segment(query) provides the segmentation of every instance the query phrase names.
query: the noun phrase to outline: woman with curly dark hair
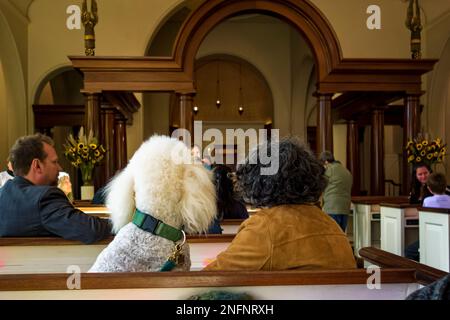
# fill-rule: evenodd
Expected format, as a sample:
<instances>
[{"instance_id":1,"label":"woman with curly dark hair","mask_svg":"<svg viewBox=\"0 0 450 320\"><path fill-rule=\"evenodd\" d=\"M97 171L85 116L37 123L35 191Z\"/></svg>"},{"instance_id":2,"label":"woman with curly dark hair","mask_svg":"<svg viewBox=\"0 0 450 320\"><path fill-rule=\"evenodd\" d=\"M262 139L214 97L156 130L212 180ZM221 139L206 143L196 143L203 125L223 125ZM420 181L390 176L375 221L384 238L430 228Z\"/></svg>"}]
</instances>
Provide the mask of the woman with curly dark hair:
<instances>
[{"instance_id":1,"label":"woman with curly dark hair","mask_svg":"<svg viewBox=\"0 0 450 320\"><path fill-rule=\"evenodd\" d=\"M346 236L334 221L315 205L318 201L327 183L322 165L304 145L291 137L276 143L259 146L236 172L237 186L243 197L244 201L262 209L243 222L239 231L227 250L218 255L217 259L207 266L204 270L270 270L355 268L356 265L351 247ZM278 170L271 175L263 175L261 169L271 166L261 159L261 149L268 152L279 152L278 163Z\"/></svg>"}]
</instances>

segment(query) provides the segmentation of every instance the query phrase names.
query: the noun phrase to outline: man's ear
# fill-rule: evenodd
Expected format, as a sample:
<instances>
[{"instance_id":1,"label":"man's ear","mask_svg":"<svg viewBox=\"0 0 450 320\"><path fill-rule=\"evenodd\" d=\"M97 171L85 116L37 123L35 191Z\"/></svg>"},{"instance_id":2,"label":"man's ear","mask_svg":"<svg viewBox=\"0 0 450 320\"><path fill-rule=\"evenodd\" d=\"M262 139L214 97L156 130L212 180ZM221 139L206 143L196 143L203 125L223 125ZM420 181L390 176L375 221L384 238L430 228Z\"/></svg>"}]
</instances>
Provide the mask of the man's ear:
<instances>
[{"instance_id":1,"label":"man's ear","mask_svg":"<svg viewBox=\"0 0 450 320\"><path fill-rule=\"evenodd\" d=\"M428 185L427 188L428 189L430 193L434 194Z\"/></svg>"},{"instance_id":2,"label":"man's ear","mask_svg":"<svg viewBox=\"0 0 450 320\"><path fill-rule=\"evenodd\" d=\"M42 164L40 160L36 158L34 160L33 158L30 168L30 170L34 170L32 171L37 172L41 173L42 171Z\"/></svg>"}]
</instances>

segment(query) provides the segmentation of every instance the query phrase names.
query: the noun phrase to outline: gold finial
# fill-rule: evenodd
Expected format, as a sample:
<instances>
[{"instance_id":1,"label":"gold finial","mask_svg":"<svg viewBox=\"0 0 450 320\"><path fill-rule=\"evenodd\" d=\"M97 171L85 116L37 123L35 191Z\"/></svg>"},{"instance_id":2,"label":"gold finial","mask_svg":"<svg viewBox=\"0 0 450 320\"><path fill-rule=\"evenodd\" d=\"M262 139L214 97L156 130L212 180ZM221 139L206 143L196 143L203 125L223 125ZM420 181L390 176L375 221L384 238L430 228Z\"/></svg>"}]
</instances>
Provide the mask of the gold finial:
<instances>
[{"instance_id":1,"label":"gold finial","mask_svg":"<svg viewBox=\"0 0 450 320\"><path fill-rule=\"evenodd\" d=\"M91 13L87 9L87 0L83 0L82 11L82 22L85 28L85 33L84 37L85 43L85 52L86 56L95 56L95 33L94 28L98 21L98 12L96 0L91 0Z\"/></svg>"},{"instance_id":2,"label":"gold finial","mask_svg":"<svg viewBox=\"0 0 450 320\"><path fill-rule=\"evenodd\" d=\"M420 16L420 9L419 5L418 0L409 0L409 6L407 11L406 26L411 32L411 49L412 59L421 59L421 32L422 28Z\"/></svg>"}]
</instances>

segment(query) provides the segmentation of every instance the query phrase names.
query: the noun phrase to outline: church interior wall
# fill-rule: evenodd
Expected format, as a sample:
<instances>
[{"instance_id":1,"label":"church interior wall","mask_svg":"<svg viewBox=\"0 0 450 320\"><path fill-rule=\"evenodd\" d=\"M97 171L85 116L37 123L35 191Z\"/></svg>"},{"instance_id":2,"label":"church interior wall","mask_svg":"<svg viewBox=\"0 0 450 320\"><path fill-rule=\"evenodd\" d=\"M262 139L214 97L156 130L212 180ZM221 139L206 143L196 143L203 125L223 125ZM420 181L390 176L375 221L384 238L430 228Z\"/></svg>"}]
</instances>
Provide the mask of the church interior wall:
<instances>
[{"instance_id":1,"label":"church interior wall","mask_svg":"<svg viewBox=\"0 0 450 320\"><path fill-rule=\"evenodd\" d=\"M427 42L425 47L429 56L439 58L439 61L432 72L424 80L427 92L423 99L425 107L424 111L422 115L423 131L429 133L431 138L441 137L445 142L450 141L450 94L449 96L450 88L450 12L439 15L431 25L425 28L425 34L427 38ZM439 164L437 169L440 171L445 171L448 179L450 179L450 158L446 157L443 164Z\"/></svg>"},{"instance_id":2,"label":"church interior wall","mask_svg":"<svg viewBox=\"0 0 450 320\"><path fill-rule=\"evenodd\" d=\"M19 136L33 131L33 125L31 105L40 81L52 70L70 63L67 55L84 55L83 30L68 30L65 25L67 17L66 8L74 2L67 0L40 0L20 1L21 5L12 4L12 0L1 0L0 5L0 38L1 42L0 51L4 77L3 93L3 105L2 114L7 113L10 125L7 130L3 125L0 134L9 146ZM260 44L244 42L238 21L225 22L212 31L202 44L198 57L214 53L231 53L250 61L264 74L272 90L275 106L274 127L281 129L281 135L292 134L305 138L306 125L315 125L315 99L310 95L314 79L309 79L306 87L304 75L298 76L298 70L303 69L306 76L311 68L300 43L294 41L300 34L289 31L287 24L255 25L250 27L251 36L261 40ZM344 7L340 1L311 0L322 12L332 25L342 48L343 58L409 58L409 31L404 25L407 4L403 1L379 0L375 3L381 7L381 30L369 30L366 26L367 8L374 1L366 0L347 0ZM166 17L184 1L181 0L98 0L100 19L96 29L96 55L129 55L140 56L145 54L150 40ZM432 0L422 4L425 12L423 39L423 58L441 58L434 72L424 78L424 89L429 92L421 99L425 107L422 117L422 128L432 136L440 136L446 141L450 141L449 118L450 100L449 95L449 51L450 17L448 6L441 10L442 1ZM139 96L144 106L135 116L134 124L127 129L128 153L129 157L144 138L153 132L164 133L168 110L157 105L167 103L168 98L163 95L152 97L154 109L147 110L147 101ZM334 145L339 148L345 144L345 136L337 134ZM5 158L4 147L0 152L0 159ZM450 164L447 156L445 168Z\"/></svg>"}]
</instances>

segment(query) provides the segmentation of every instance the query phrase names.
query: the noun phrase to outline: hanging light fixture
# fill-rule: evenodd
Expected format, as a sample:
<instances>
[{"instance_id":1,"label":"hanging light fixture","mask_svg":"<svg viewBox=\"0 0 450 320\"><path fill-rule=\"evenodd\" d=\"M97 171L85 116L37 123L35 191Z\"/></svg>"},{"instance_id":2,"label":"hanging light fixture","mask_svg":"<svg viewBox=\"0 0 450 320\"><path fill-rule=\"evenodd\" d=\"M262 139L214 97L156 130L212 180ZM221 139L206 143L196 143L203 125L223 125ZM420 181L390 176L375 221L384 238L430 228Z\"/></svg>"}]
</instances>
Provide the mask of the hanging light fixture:
<instances>
[{"instance_id":1,"label":"hanging light fixture","mask_svg":"<svg viewBox=\"0 0 450 320\"><path fill-rule=\"evenodd\" d=\"M238 105L238 109L239 115L242 115L243 111L244 113L243 102L243 98L242 81L242 65L243 64L239 63L239 88Z\"/></svg>"},{"instance_id":2,"label":"hanging light fixture","mask_svg":"<svg viewBox=\"0 0 450 320\"><path fill-rule=\"evenodd\" d=\"M198 115L197 114L199 110L198 106L196 104L193 108L193 111L194 115Z\"/></svg>"},{"instance_id":3,"label":"hanging light fixture","mask_svg":"<svg viewBox=\"0 0 450 320\"><path fill-rule=\"evenodd\" d=\"M221 104L220 93L220 60L218 60L217 63L217 73L216 90L216 107L219 108L220 108Z\"/></svg>"}]
</instances>

